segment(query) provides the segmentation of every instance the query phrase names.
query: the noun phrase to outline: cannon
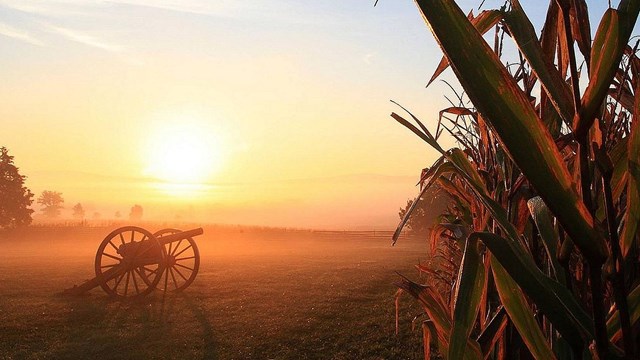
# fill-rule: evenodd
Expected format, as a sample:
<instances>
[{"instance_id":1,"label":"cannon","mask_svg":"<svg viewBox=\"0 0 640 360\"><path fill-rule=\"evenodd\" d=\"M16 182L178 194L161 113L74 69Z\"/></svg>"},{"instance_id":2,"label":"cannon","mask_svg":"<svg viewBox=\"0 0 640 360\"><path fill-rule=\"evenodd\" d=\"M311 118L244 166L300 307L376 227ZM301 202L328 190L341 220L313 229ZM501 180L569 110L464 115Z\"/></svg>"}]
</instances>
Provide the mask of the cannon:
<instances>
[{"instance_id":1,"label":"cannon","mask_svg":"<svg viewBox=\"0 0 640 360\"><path fill-rule=\"evenodd\" d=\"M152 233L140 227L132 226L125 226L115 230L105 237L98 248L95 258L95 277L71 288L65 290L62 294L73 295L79 295L99 286L110 296L118 298L131 298L142 297L149 294L156 289L164 291L181 291L188 287L194 280L198 272L200 263L200 254L196 243L193 237L203 234L203 228L198 228L186 231L168 228Z\"/></svg>"}]
</instances>

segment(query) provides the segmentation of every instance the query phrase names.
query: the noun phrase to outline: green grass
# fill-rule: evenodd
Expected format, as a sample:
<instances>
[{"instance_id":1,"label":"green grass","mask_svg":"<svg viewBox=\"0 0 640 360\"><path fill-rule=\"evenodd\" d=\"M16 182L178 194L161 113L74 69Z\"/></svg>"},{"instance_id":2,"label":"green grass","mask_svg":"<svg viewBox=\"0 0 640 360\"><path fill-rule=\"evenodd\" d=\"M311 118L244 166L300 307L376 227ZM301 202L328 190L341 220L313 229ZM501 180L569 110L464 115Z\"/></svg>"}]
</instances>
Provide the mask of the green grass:
<instances>
[{"instance_id":1,"label":"green grass","mask_svg":"<svg viewBox=\"0 0 640 360\"><path fill-rule=\"evenodd\" d=\"M422 355L420 331L411 332L411 319L421 312L408 298L401 304L400 335L395 335L394 302L396 271L415 277L412 266L426 254L423 240L405 239L392 249L389 238L358 237L300 232L241 231L230 229L205 229L205 235L197 238L202 257L200 272L191 287L181 294L168 294L164 300L160 291L138 301L120 302L109 299L100 289L94 289L87 296L67 297L56 295L60 291L91 277L95 250L110 229L55 228L0 235L0 359L252 359L419 359Z\"/></svg>"}]
</instances>

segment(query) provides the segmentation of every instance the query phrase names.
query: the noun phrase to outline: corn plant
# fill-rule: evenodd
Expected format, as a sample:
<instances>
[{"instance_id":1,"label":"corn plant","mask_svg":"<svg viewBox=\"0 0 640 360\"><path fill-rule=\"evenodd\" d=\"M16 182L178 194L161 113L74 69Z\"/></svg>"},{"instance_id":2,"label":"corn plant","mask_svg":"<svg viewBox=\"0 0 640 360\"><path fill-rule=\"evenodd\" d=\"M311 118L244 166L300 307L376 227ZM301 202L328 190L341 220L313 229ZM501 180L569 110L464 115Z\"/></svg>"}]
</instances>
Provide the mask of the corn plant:
<instances>
[{"instance_id":1,"label":"corn plant","mask_svg":"<svg viewBox=\"0 0 640 360\"><path fill-rule=\"evenodd\" d=\"M448 295L442 293L444 277L421 285L404 277L398 286L418 300L428 318L423 324L426 358L432 344L447 359L511 358L529 355L536 359L611 358L638 358L640 304L639 228L640 216L640 124L635 120L640 113L640 58L636 55L638 43L631 43L631 34L640 10L640 0L624 0L604 13L593 38L585 0L551 0L541 35L537 36L530 21L517 0L511 0L501 9L465 15L453 0L415 0L418 7L445 55L431 81L450 66L465 92L458 102L441 112L435 133L403 107L408 116L390 115L440 153L441 157L421 175L421 193L436 183L451 196L452 204L430 236L434 249L447 242L459 248L462 255L446 266L453 274ZM519 61L506 65L502 59L503 41L514 41ZM437 141L445 130L457 140L459 146L445 151ZM430 275L442 273L442 262L418 267ZM409 210L393 236L395 243L410 214ZM494 28L493 46L484 40Z\"/></svg>"}]
</instances>

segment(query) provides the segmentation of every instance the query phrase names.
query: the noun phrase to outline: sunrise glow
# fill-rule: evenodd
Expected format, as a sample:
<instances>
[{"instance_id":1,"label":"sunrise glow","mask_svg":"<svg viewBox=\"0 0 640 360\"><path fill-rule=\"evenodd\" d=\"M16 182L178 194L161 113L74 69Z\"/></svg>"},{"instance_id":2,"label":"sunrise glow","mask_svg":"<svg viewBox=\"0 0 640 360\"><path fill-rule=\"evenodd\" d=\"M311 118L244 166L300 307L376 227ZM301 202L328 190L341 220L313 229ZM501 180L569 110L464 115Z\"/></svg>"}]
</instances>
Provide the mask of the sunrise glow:
<instances>
[{"instance_id":1,"label":"sunrise glow","mask_svg":"<svg viewBox=\"0 0 640 360\"><path fill-rule=\"evenodd\" d=\"M172 184L175 189L176 185L189 184L197 184L208 181L223 164L222 151L217 135L197 120L189 119L175 119L170 122L156 124L157 128L152 133L146 147L146 158L148 162L146 174L159 180Z\"/></svg>"}]
</instances>

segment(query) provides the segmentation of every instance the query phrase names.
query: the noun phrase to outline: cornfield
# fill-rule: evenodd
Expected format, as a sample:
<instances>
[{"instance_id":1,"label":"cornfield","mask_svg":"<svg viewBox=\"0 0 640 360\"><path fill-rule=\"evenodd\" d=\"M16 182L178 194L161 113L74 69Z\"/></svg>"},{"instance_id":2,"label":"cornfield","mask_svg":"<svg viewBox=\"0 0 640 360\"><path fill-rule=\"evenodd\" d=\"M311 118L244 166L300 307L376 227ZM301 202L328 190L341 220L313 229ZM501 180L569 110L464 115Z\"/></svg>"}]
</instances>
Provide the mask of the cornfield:
<instances>
[{"instance_id":1,"label":"cornfield","mask_svg":"<svg viewBox=\"0 0 640 360\"><path fill-rule=\"evenodd\" d=\"M391 116L438 152L441 156L421 174L421 192L413 202L415 208L424 192L436 184L451 197L451 204L434 227L428 241L441 260L417 266L430 279L423 285L403 277L398 286L421 304L427 318L422 323L426 360L434 347L446 359L500 359L523 358L547 359L614 358L637 359L639 355L640 281L639 249L640 193L640 124L635 120L640 114L640 59L637 55L638 43L631 36L640 8L640 0L624 0L604 13L593 36L585 0L550 0L540 37L517 0L510 0L503 8L465 15L453 0L415 0L418 7L445 55L430 81L435 79L450 66L465 92L458 97L459 102L441 111L434 132L403 107L404 116L393 112ZM507 64L502 57L504 40L516 43L518 62ZM445 130L457 140L458 147L444 150L438 141ZM411 215L410 208L394 235L394 243Z\"/></svg>"}]
</instances>

